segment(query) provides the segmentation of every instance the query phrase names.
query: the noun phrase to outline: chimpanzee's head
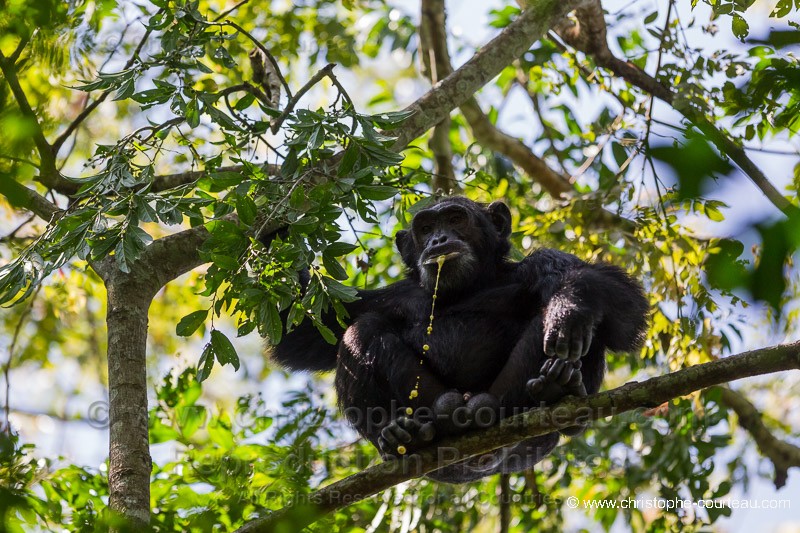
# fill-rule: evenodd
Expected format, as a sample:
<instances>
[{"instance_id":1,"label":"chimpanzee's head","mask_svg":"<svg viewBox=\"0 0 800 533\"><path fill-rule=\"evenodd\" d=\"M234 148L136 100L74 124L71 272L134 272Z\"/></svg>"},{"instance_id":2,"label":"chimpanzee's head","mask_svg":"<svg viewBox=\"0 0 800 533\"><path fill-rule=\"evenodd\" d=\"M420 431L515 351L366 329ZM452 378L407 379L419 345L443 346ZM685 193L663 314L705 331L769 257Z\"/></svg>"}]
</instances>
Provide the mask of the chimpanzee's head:
<instances>
[{"instance_id":1,"label":"chimpanzee's head","mask_svg":"<svg viewBox=\"0 0 800 533\"><path fill-rule=\"evenodd\" d=\"M497 265L503 261L510 248L508 240L511 230L511 218L508 206L498 201L485 206L462 197L450 197L441 200L432 206L418 212L414 217L408 230L401 230L396 235L396 243L404 262L409 269L409 277L420 282L421 286L432 292L434 287L438 268L437 259L445 257L438 289L444 293L458 291L472 284L483 276L494 274Z\"/></svg>"}]
</instances>

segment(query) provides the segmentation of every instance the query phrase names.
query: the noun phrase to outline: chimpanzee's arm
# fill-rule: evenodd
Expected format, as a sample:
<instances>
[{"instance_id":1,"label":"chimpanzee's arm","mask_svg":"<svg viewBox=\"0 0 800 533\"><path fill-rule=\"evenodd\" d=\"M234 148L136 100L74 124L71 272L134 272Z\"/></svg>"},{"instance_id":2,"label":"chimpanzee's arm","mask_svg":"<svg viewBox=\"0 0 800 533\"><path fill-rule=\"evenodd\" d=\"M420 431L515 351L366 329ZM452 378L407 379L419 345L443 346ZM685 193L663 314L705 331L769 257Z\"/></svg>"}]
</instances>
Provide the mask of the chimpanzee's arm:
<instances>
[{"instance_id":1,"label":"chimpanzee's arm","mask_svg":"<svg viewBox=\"0 0 800 533\"><path fill-rule=\"evenodd\" d=\"M583 345L584 341L591 342L592 331L584 331L577 335L570 335L570 330L593 329L593 334L607 347L614 350L630 351L636 348L641 341L645 329L649 305L641 286L618 267L606 264L588 264L569 254L549 249L542 249L533 253L520 264L521 272L532 295L537 298L544 307L544 343L546 353L551 356L558 355L564 357L565 351L573 360L575 351L586 353L589 347ZM589 338L579 338L585 332Z\"/></svg>"},{"instance_id":2,"label":"chimpanzee's arm","mask_svg":"<svg viewBox=\"0 0 800 533\"><path fill-rule=\"evenodd\" d=\"M338 344L332 344L326 341L310 318L306 317L300 324L295 326L289 333L284 334L280 342L272 348L271 353L272 358L283 367L294 370L325 371L332 370L336 367ZM351 302L342 302L348 316L346 320L351 323L377 302L381 301L385 297L386 289L376 290L358 290L358 300ZM322 319L323 324L331 330L337 339L341 340L345 329L339 324L334 310L330 309L323 314ZM307 271L301 271L299 278L304 292L309 280L309 275ZM287 320L288 312L280 314L284 324Z\"/></svg>"}]
</instances>

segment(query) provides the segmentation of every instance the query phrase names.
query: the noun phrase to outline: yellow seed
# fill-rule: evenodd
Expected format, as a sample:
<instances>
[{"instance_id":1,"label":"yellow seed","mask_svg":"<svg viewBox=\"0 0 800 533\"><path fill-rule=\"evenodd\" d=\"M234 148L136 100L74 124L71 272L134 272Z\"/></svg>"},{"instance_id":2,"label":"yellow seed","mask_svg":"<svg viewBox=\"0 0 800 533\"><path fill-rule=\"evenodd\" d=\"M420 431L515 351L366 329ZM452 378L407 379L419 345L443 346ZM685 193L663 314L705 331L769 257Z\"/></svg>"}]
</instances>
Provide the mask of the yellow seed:
<instances>
[{"instance_id":1,"label":"yellow seed","mask_svg":"<svg viewBox=\"0 0 800 533\"><path fill-rule=\"evenodd\" d=\"M412 415L413 413L413 409L411 407L407 407L406 410L406 414L408 415Z\"/></svg>"},{"instance_id":2,"label":"yellow seed","mask_svg":"<svg viewBox=\"0 0 800 533\"><path fill-rule=\"evenodd\" d=\"M427 329L427 333L429 336L432 332L432 327L428 327Z\"/></svg>"},{"instance_id":3,"label":"yellow seed","mask_svg":"<svg viewBox=\"0 0 800 533\"><path fill-rule=\"evenodd\" d=\"M409 399L413 399L417 397L418 395L418 391L416 390L412 390L409 396Z\"/></svg>"},{"instance_id":4,"label":"yellow seed","mask_svg":"<svg viewBox=\"0 0 800 533\"><path fill-rule=\"evenodd\" d=\"M405 447L401 445L397 447L397 450L398 454L403 455L405 455L407 451Z\"/></svg>"},{"instance_id":5,"label":"yellow seed","mask_svg":"<svg viewBox=\"0 0 800 533\"><path fill-rule=\"evenodd\" d=\"M428 344L424 344L423 346L423 350L426 351L427 351L431 348L430 347Z\"/></svg>"}]
</instances>

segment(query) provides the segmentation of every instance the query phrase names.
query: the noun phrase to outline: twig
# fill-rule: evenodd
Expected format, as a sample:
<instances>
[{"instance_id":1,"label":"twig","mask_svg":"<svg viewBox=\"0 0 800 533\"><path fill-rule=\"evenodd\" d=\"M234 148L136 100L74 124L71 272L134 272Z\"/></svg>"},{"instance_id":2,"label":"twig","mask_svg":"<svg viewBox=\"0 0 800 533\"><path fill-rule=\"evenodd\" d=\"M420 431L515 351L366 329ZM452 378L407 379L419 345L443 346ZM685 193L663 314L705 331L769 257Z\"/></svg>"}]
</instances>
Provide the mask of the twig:
<instances>
[{"instance_id":1,"label":"twig","mask_svg":"<svg viewBox=\"0 0 800 533\"><path fill-rule=\"evenodd\" d=\"M329 76L335 66L335 63L329 63L314 75L294 96L290 98L280 116L273 120L271 126L271 130L274 135L277 132L282 124L291 113L298 102L311 88L324 78Z\"/></svg>"},{"instance_id":2,"label":"twig","mask_svg":"<svg viewBox=\"0 0 800 533\"><path fill-rule=\"evenodd\" d=\"M26 35L21 37L20 41L17 46L13 53L8 57L8 60L13 63L16 63L22 53L24 49L30 41L31 35Z\"/></svg>"},{"instance_id":3,"label":"twig","mask_svg":"<svg viewBox=\"0 0 800 533\"><path fill-rule=\"evenodd\" d=\"M751 434L761 453L773 463L775 470L774 482L776 489L783 487L787 481L789 467L800 467L800 448L776 438L765 424L757 408L742 395L727 387L719 387L722 393L722 399L725 404L736 412L741 427Z\"/></svg>"},{"instance_id":4,"label":"twig","mask_svg":"<svg viewBox=\"0 0 800 533\"><path fill-rule=\"evenodd\" d=\"M221 96L226 97L235 92L244 91L250 93L262 102L271 107L271 105L267 96L264 92L250 83L244 82L244 83L232 86L224 89L218 93Z\"/></svg>"},{"instance_id":5,"label":"twig","mask_svg":"<svg viewBox=\"0 0 800 533\"><path fill-rule=\"evenodd\" d=\"M16 227L10 232L6 235L0 238L0 242L7 242L11 241L15 239L17 233L22 230L22 229L36 218L36 214L32 214L23 221Z\"/></svg>"},{"instance_id":6,"label":"twig","mask_svg":"<svg viewBox=\"0 0 800 533\"><path fill-rule=\"evenodd\" d=\"M334 86L338 89L339 93L342 97L349 105L350 109L353 114L352 117L351 134L355 133L358 124L355 115L355 107L353 102L351 98L345 89L341 84L331 69L327 74L327 76L331 81Z\"/></svg>"},{"instance_id":7,"label":"twig","mask_svg":"<svg viewBox=\"0 0 800 533\"><path fill-rule=\"evenodd\" d=\"M30 314L32 310L36 297L41 289L42 285L38 285L25 310L20 315L14 330L8 350L8 359L3 367L3 371L5 382L5 403L4 410L7 434L11 435L10 416L10 372L12 367L14 354L20 335L22 327Z\"/></svg>"},{"instance_id":8,"label":"twig","mask_svg":"<svg viewBox=\"0 0 800 533\"><path fill-rule=\"evenodd\" d=\"M242 6L249 2L249 0L242 0L229 9L221 13L213 19L213 22L218 22L223 19Z\"/></svg>"},{"instance_id":9,"label":"twig","mask_svg":"<svg viewBox=\"0 0 800 533\"><path fill-rule=\"evenodd\" d=\"M767 178L761 170L747 155L744 149L709 121L702 110L693 107L692 103L679 95L633 64L622 60L614 56L608 47L605 21L599 0L594 0L586 6L577 10L578 24L572 27L559 29L559 34L567 44L593 57L598 65L607 69L637 87L669 104L709 138L719 151L729 157L778 209L788 216L800 216L800 209L789 201Z\"/></svg>"},{"instance_id":10,"label":"twig","mask_svg":"<svg viewBox=\"0 0 800 533\"><path fill-rule=\"evenodd\" d=\"M286 92L287 97L290 101L293 99L292 92L280 69L278 64L274 57L264 45L243 28L241 26L230 20L226 20L224 24L228 25L234 28L238 31L242 33L252 41L268 59L272 64L276 74L280 80Z\"/></svg>"},{"instance_id":11,"label":"twig","mask_svg":"<svg viewBox=\"0 0 800 533\"><path fill-rule=\"evenodd\" d=\"M65 131L56 138L53 144L54 155L56 155L66 140L88 117L99 105L105 101L112 91L111 89L107 89L94 101L85 107L78 115L68 126ZM147 28L142 38L131 56L122 69L126 70L132 67L135 62L138 58L145 44L152 32L152 28Z\"/></svg>"}]
</instances>

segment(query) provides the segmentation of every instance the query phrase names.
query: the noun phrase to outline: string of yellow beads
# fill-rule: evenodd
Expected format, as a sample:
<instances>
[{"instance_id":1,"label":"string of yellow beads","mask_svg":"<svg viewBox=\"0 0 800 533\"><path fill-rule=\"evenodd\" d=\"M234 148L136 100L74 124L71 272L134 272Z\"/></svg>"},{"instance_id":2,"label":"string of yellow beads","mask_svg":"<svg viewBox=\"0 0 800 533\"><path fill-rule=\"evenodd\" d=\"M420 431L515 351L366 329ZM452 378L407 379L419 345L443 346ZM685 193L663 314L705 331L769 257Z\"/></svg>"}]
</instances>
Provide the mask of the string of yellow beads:
<instances>
[{"instance_id":1,"label":"string of yellow beads","mask_svg":"<svg viewBox=\"0 0 800 533\"><path fill-rule=\"evenodd\" d=\"M429 324L426 331L428 337L432 334L434 317L434 312L437 295L440 276L445 259L444 254L437 258L438 269L432 299L431 313L429 317ZM415 385L409 394L409 401L417 398L419 394L419 388L420 376L417 374ZM430 349L430 345L426 342L422 347L422 356L419 363L421 367L424 362L424 357ZM399 455L404 455L407 451L405 447L401 445L396 448ZM408 407L404 410L408 416L412 416L414 411L412 407Z\"/></svg>"}]
</instances>

